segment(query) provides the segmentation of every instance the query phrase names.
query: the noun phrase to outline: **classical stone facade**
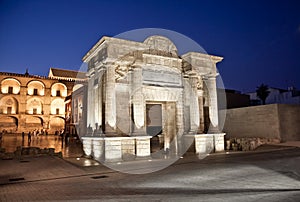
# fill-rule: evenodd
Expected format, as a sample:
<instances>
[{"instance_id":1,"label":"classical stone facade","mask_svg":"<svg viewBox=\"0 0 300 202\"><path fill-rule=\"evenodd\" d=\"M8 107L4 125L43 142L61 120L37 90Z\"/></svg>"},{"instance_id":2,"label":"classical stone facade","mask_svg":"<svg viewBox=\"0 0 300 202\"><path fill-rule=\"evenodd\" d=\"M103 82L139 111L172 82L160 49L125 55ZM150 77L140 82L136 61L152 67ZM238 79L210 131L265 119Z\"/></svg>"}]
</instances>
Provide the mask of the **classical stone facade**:
<instances>
[{"instance_id":1,"label":"classical stone facade","mask_svg":"<svg viewBox=\"0 0 300 202\"><path fill-rule=\"evenodd\" d=\"M1 91L0 96L0 131L5 130L9 132L16 132L18 133L31 131L35 129L39 130L44 129L53 134L55 131L64 129L65 125L65 98L72 93L75 80L80 79L75 71L66 70L51 68L49 76L47 77L32 75L27 72L25 74L21 74L4 72L0 72L0 87Z\"/></svg>"},{"instance_id":2,"label":"classical stone facade","mask_svg":"<svg viewBox=\"0 0 300 202\"><path fill-rule=\"evenodd\" d=\"M138 156L150 156L151 139L158 138L164 151L172 150L176 152L180 149L183 139L188 137L196 139L196 152L198 153L224 150L224 134L218 130L218 111L216 85L216 64L224 58L196 52L189 52L180 56L174 43L164 36L150 36L143 42L138 42L108 37L101 38L83 58L84 62L88 63L88 74L87 122L88 132L83 136L85 153L107 160L122 159L127 153L132 153ZM213 144L209 151L200 145ZM114 152L107 152L107 147L112 147ZM126 150L123 145L126 145Z\"/></svg>"}]
</instances>

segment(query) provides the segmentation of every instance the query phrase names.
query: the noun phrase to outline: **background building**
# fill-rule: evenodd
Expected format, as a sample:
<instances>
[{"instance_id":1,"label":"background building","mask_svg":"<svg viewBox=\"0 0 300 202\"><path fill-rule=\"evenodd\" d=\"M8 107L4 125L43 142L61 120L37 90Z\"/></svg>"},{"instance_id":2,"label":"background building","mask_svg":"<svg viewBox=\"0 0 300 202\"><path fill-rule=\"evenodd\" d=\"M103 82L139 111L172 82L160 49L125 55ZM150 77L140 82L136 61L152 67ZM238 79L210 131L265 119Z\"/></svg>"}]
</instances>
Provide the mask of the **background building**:
<instances>
[{"instance_id":1,"label":"background building","mask_svg":"<svg viewBox=\"0 0 300 202\"><path fill-rule=\"evenodd\" d=\"M27 72L23 74L4 72L0 72L0 86L1 90L0 95L0 131L5 130L9 132L27 132L35 129L42 130L46 130L50 133L54 133L55 131L64 129L65 125L65 98L72 93L75 81L84 79L80 79L81 73L77 79L78 72L53 68L50 68L49 75L48 77L31 75Z\"/></svg>"},{"instance_id":2,"label":"background building","mask_svg":"<svg viewBox=\"0 0 300 202\"><path fill-rule=\"evenodd\" d=\"M297 91L295 87L290 87L287 89L283 89L271 87L270 86L268 90L270 93L266 99L266 104L300 104L300 92L298 89ZM248 92L250 93L246 93L250 96L250 101L252 106L257 105L261 105L262 103L262 101L256 96L256 92Z\"/></svg>"},{"instance_id":3,"label":"background building","mask_svg":"<svg viewBox=\"0 0 300 202\"><path fill-rule=\"evenodd\" d=\"M227 109L235 108L246 107L250 106L250 97L248 94L244 94L239 91L230 89L217 89L218 95L218 97L222 97L222 96L226 97L226 103L222 103L223 100L222 99L218 99L218 107L220 110ZM225 96L224 94L225 92Z\"/></svg>"}]
</instances>

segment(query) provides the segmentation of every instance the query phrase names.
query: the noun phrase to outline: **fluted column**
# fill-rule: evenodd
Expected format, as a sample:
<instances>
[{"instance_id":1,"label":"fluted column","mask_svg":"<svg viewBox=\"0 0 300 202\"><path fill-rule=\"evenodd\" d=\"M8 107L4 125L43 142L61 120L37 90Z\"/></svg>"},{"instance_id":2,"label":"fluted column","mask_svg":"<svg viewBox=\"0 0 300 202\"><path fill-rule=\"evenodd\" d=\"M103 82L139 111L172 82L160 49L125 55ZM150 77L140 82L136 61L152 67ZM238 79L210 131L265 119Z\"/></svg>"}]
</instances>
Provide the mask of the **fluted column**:
<instances>
[{"instance_id":1,"label":"fluted column","mask_svg":"<svg viewBox=\"0 0 300 202\"><path fill-rule=\"evenodd\" d=\"M198 89L197 94L198 94L198 98L199 114L199 123L198 132L199 134L203 133L204 129L204 115L203 100L203 91L202 89Z\"/></svg>"},{"instance_id":2,"label":"fluted column","mask_svg":"<svg viewBox=\"0 0 300 202\"><path fill-rule=\"evenodd\" d=\"M131 91L133 108L134 125L134 129L133 131L134 135L142 135L146 134L145 123L145 103L142 91L142 67L138 65L137 65L133 67L132 82L132 87Z\"/></svg>"},{"instance_id":3,"label":"fluted column","mask_svg":"<svg viewBox=\"0 0 300 202\"><path fill-rule=\"evenodd\" d=\"M202 78L199 78L197 88L198 101L199 115L199 123L198 132L199 134L203 133L204 129L204 116L203 95L204 91L203 90L203 83Z\"/></svg>"},{"instance_id":4,"label":"fluted column","mask_svg":"<svg viewBox=\"0 0 300 202\"><path fill-rule=\"evenodd\" d=\"M102 85L104 81L104 74L105 70L103 68L101 69L100 70L98 79L97 98L97 105L98 111L97 115L98 127L103 127L102 124L102 115L103 117L102 113L103 97L103 92Z\"/></svg>"},{"instance_id":5,"label":"fluted column","mask_svg":"<svg viewBox=\"0 0 300 202\"><path fill-rule=\"evenodd\" d=\"M95 75L93 86L93 101L92 99L93 105L92 103L93 107L93 115L92 113L94 121L93 127L96 131L97 130L99 123L98 119L99 117L98 112L99 114L98 105L98 82L99 84L98 73L96 77Z\"/></svg>"},{"instance_id":6,"label":"fluted column","mask_svg":"<svg viewBox=\"0 0 300 202\"><path fill-rule=\"evenodd\" d=\"M91 75L88 81L88 85L87 100L88 101L87 106L87 127L92 127L94 126L93 119L94 119L93 112L93 83L94 77L92 76Z\"/></svg>"},{"instance_id":7,"label":"fluted column","mask_svg":"<svg viewBox=\"0 0 300 202\"><path fill-rule=\"evenodd\" d=\"M193 76L190 76L191 91L190 98L190 132L196 132L198 131L199 123L199 107L198 102L197 87L197 83L198 77L197 79L196 75L192 75Z\"/></svg>"},{"instance_id":8,"label":"fluted column","mask_svg":"<svg viewBox=\"0 0 300 202\"><path fill-rule=\"evenodd\" d=\"M115 133L116 125L116 102L115 83L115 67L113 64L107 63L109 64L106 64L106 87L105 93L106 91L105 106L105 133L107 134L111 134Z\"/></svg>"},{"instance_id":9,"label":"fluted column","mask_svg":"<svg viewBox=\"0 0 300 202\"><path fill-rule=\"evenodd\" d=\"M209 132L215 133L213 132L219 132L218 125L218 109L217 96L216 81L216 77L212 76L214 77L209 77L206 81L206 85L208 90L209 102L209 116L211 124L209 130Z\"/></svg>"}]
</instances>

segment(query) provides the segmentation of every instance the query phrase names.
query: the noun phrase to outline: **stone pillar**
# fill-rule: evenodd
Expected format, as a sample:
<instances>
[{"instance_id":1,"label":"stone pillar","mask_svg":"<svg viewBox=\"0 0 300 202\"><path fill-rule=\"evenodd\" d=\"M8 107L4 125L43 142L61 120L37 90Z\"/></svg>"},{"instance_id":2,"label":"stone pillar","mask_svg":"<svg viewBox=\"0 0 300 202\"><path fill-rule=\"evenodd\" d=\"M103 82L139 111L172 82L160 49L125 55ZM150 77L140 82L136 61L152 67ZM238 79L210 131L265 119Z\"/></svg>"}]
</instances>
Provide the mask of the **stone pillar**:
<instances>
[{"instance_id":1,"label":"stone pillar","mask_svg":"<svg viewBox=\"0 0 300 202\"><path fill-rule=\"evenodd\" d=\"M98 98L99 82L99 75L97 74L95 74L93 85L92 91L93 97L92 104L93 108L93 112L92 114L94 122L92 126L94 130L97 130L98 128L99 122L98 118L99 118L98 102L99 102Z\"/></svg>"},{"instance_id":2,"label":"stone pillar","mask_svg":"<svg viewBox=\"0 0 300 202\"><path fill-rule=\"evenodd\" d=\"M104 71L105 71L102 67L99 71L98 78L98 83L96 89L96 93L95 102L96 106L95 113L95 117L98 128L96 129L98 132L102 132L103 131L98 131L99 128L102 127L102 113L103 97L103 91L102 87Z\"/></svg>"},{"instance_id":3,"label":"stone pillar","mask_svg":"<svg viewBox=\"0 0 300 202\"><path fill-rule=\"evenodd\" d=\"M198 95L198 99L199 115L199 122L198 133L201 134L203 133L204 129L204 110L203 106L204 108L203 103L203 93L204 93L202 89L198 89L197 93Z\"/></svg>"},{"instance_id":4,"label":"stone pillar","mask_svg":"<svg viewBox=\"0 0 300 202\"><path fill-rule=\"evenodd\" d=\"M167 103L162 105L162 116L163 122L162 127L163 125L163 133L164 141L163 139L164 145L164 151L168 151L175 146L174 151L177 152L177 146L176 125L176 103L174 102L167 102Z\"/></svg>"},{"instance_id":5,"label":"stone pillar","mask_svg":"<svg viewBox=\"0 0 300 202\"><path fill-rule=\"evenodd\" d=\"M190 98L190 132L195 133L198 131L199 125L199 108L198 103L197 86L197 81L198 79L196 75L191 75L190 78L191 91Z\"/></svg>"},{"instance_id":6,"label":"stone pillar","mask_svg":"<svg viewBox=\"0 0 300 202\"><path fill-rule=\"evenodd\" d=\"M106 64L106 84L105 89L106 87L105 94L106 92L105 103L105 133L108 134L113 134L115 133L116 125L116 102L115 83L115 66L112 64Z\"/></svg>"},{"instance_id":7,"label":"stone pillar","mask_svg":"<svg viewBox=\"0 0 300 202\"><path fill-rule=\"evenodd\" d=\"M103 71L100 72L98 87L98 104L97 102L98 108L98 115L97 120L98 118L98 127L100 127L101 126L102 128L102 106L103 102L102 104L103 99L102 101L103 97L102 99L103 92L102 91L103 75Z\"/></svg>"},{"instance_id":8,"label":"stone pillar","mask_svg":"<svg viewBox=\"0 0 300 202\"><path fill-rule=\"evenodd\" d=\"M205 81L208 90L209 102L209 115L211 126L210 124L209 132L212 133L217 133L219 132L218 125L218 109L217 96L216 81L216 77L212 76L214 77L210 77Z\"/></svg>"},{"instance_id":9,"label":"stone pillar","mask_svg":"<svg viewBox=\"0 0 300 202\"><path fill-rule=\"evenodd\" d=\"M93 107L93 88L94 74L92 73L91 72L89 78L88 83L87 102L88 100L87 107L87 127L94 127L93 118L94 118Z\"/></svg>"},{"instance_id":10,"label":"stone pillar","mask_svg":"<svg viewBox=\"0 0 300 202\"><path fill-rule=\"evenodd\" d=\"M131 95L132 102L133 106L133 114L134 122L133 135L145 135L146 133L145 120L145 103L142 90L142 67L137 65L138 66L134 66L131 84L132 84Z\"/></svg>"},{"instance_id":11,"label":"stone pillar","mask_svg":"<svg viewBox=\"0 0 300 202\"><path fill-rule=\"evenodd\" d=\"M183 137L182 137L184 133L184 113L183 96L183 92L180 92L180 95L176 103L176 131L177 129L175 136L176 134L177 141L176 150L176 154L181 153L182 150L183 152L183 148L184 148L182 144L184 144Z\"/></svg>"}]
</instances>

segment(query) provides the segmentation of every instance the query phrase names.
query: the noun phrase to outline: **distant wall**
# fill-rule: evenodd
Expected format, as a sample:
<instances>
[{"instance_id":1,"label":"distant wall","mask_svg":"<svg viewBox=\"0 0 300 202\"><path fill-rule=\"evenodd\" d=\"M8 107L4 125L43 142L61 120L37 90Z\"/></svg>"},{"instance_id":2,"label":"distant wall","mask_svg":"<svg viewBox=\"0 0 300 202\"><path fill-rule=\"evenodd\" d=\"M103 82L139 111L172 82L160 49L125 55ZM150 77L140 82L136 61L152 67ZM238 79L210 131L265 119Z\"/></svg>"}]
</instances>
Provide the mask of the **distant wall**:
<instances>
[{"instance_id":1,"label":"distant wall","mask_svg":"<svg viewBox=\"0 0 300 202\"><path fill-rule=\"evenodd\" d=\"M283 141L287 141L300 140L300 105L279 104L278 107L279 118L280 124L280 131L281 137Z\"/></svg>"},{"instance_id":2,"label":"distant wall","mask_svg":"<svg viewBox=\"0 0 300 202\"><path fill-rule=\"evenodd\" d=\"M223 131L227 133L226 138L240 138L244 137L247 138L254 137L274 139L278 139L282 141L287 141L300 140L300 105L273 104L269 105L265 105L249 107L232 109L228 109L226 112L226 118Z\"/></svg>"}]
</instances>

